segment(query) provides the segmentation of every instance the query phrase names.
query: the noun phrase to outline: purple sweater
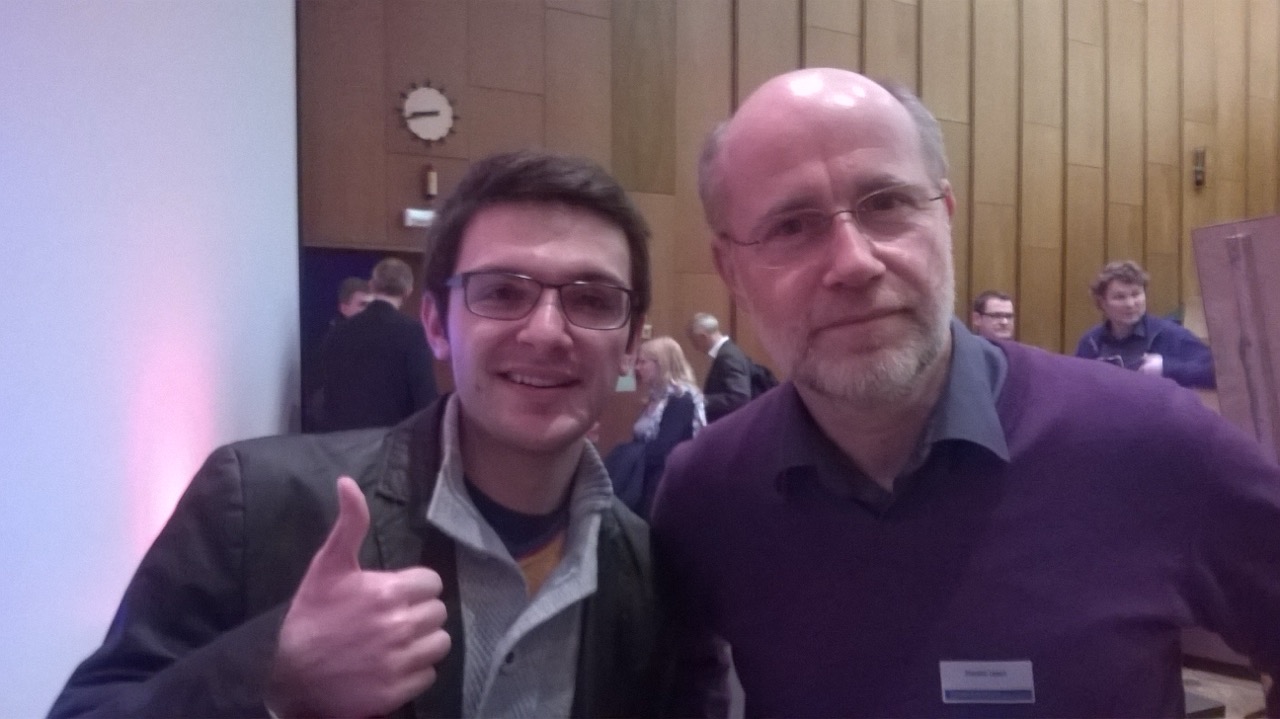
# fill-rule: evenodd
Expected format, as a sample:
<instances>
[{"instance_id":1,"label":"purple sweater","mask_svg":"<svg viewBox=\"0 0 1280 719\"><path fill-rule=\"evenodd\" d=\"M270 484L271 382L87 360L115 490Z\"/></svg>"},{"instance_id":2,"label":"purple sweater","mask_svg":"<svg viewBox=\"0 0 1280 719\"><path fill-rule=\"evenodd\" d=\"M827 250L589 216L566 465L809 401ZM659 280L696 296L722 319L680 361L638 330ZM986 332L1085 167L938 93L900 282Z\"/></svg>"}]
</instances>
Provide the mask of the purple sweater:
<instances>
[{"instance_id":1,"label":"purple sweater","mask_svg":"<svg viewBox=\"0 0 1280 719\"><path fill-rule=\"evenodd\" d=\"M835 492L787 459L796 443L825 443L789 382L707 429L672 453L653 513L653 533L687 637L718 633L730 643L751 716L1182 716L1179 629L1197 624L1218 632L1262 669L1280 675L1280 468L1266 461L1253 441L1201 405L1194 394L1165 381L1003 342L1008 372L993 405L1008 448L1008 462L989 448L962 438L935 444L923 466L882 512ZM1036 700L1029 704L947 704L942 701L939 661L1031 661ZM1280 712L1280 687L1267 696L1270 713ZM971 341L957 336L957 354L973 351Z\"/></svg>"}]
</instances>

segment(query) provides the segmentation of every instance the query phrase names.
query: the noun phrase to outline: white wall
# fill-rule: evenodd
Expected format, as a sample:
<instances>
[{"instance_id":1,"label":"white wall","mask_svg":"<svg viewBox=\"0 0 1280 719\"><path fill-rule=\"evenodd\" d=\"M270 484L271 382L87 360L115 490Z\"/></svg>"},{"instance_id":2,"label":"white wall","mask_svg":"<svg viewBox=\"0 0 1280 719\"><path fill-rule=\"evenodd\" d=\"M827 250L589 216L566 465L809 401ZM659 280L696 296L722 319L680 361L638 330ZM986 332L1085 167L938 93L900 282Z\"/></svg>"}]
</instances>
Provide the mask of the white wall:
<instances>
[{"instance_id":1,"label":"white wall","mask_svg":"<svg viewBox=\"0 0 1280 719\"><path fill-rule=\"evenodd\" d=\"M135 565L203 457L219 443L286 430L296 399L298 287L294 14L291 0L0 0L0 572L0 717L42 715L75 664L97 646Z\"/></svg>"}]
</instances>

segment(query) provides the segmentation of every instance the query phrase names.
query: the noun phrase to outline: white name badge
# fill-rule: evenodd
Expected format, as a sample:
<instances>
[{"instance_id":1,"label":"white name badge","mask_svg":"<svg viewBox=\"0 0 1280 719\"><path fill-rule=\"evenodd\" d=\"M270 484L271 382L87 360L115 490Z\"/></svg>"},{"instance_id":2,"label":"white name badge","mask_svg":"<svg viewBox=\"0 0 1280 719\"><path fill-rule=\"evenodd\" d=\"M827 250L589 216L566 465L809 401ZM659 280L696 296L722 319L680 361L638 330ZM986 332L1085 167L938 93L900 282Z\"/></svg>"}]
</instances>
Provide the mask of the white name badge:
<instances>
[{"instance_id":1,"label":"white name badge","mask_svg":"<svg viewBox=\"0 0 1280 719\"><path fill-rule=\"evenodd\" d=\"M949 704L966 704L970 703L993 704L1034 703L1035 697L1032 662L1028 660L1011 661L940 661L941 688L943 702Z\"/></svg>"}]
</instances>

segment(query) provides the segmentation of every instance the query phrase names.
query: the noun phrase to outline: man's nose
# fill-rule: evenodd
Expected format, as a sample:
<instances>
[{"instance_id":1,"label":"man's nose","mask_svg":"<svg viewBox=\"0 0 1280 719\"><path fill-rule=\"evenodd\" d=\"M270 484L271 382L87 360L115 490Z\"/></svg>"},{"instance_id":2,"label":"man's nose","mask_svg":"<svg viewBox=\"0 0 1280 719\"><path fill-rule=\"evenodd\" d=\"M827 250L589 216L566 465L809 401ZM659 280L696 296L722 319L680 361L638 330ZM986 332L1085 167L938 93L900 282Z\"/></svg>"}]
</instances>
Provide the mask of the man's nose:
<instances>
[{"instance_id":1,"label":"man's nose","mask_svg":"<svg viewBox=\"0 0 1280 719\"><path fill-rule=\"evenodd\" d=\"M828 229L829 256L830 264L826 276L828 283L858 285L874 279L885 271L885 266L876 255L872 239L861 229L852 210L843 210L834 214L831 219L831 225Z\"/></svg>"},{"instance_id":2,"label":"man's nose","mask_svg":"<svg viewBox=\"0 0 1280 719\"><path fill-rule=\"evenodd\" d=\"M550 336L558 338L567 337L568 322L563 312L558 292L555 288L544 288L534 307L525 321L522 335L530 339L544 338Z\"/></svg>"}]
</instances>

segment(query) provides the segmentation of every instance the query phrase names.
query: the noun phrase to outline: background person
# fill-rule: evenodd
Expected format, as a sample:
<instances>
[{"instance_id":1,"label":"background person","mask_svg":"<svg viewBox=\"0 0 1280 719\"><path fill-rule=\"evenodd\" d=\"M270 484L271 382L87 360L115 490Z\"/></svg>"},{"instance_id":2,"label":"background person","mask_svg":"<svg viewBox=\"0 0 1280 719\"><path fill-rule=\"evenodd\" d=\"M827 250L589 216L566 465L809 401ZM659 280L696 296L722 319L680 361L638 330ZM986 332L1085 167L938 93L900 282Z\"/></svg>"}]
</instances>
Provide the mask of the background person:
<instances>
[{"instance_id":1,"label":"background person","mask_svg":"<svg viewBox=\"0 0 1280 719\"><path fill-rule=\"evenodd\" d=\"M133 578L102 647L76 669L51 711L52 716L299 717L654 716L665 698L667 664L644 524L613 497L602 462L585 436L602 411L630 357L651 297L646 226L620 186L594 163L542 153L513 153L473 163L438 213L425 259L422 317L434 351L452 366L459 390L394 428L249 440L216 450L196 476Z\"/></svg>"},{"instance_id":2,"label":"background person","mask_svg":"<svg viewBox=\"0 0 1280 719\"><path fill-rule=\"evenodd\" d=\"M1146 291L1150 276L1135 262L1126 260L1108 263L1091 284L1090 290L1096 304L1104 317L1104 321L1081 336L1075 353L1077 357L1100 360L1149 375L1167 377L1186 387L1214 388L1216 384L1210 348L1185 327L1171 321L1147 314Z\"/></svg>"},{"instance_id":3,"label":"background person","mask_svg":"<svg viewBox=\"0 0 1280 719\"><path fill-rule=\"evenodd\" d=\"M751 381L752 362L743 351L726 335L721 331L717 318L709 313L694 314L688 329L688 336L694 347L713 358L705 380L703 394L705 401L707 422L715 421L747 403L753 396Z\"/></svg>"},{"instance_id":4,"label":"background person","mask_svg":"<svg viewBox=\"0 0 1280 719\"><path fill-rule=\"evenodd\" d=\"M988 290L981 293L974 299L970 321L970 326L976 334L991 340L1012 340L1014 335L1015 321L1014 304L1011 296L997 290Z\"/></svg>"},{"instance_id":5,"label":"background person","mask_svg":"<svg viewBox=\"0 0 1280 719\"><path fill-rule=\"evenodd\" d=\"M400 311L401 305L412 292L414 284L412 269L402 260L392 257L381 260L372 270L369 285L370 300L365 309L332 327L320 345L318 356L321 402L317 417L320 430L327 431L391 426L431 404L438 397L432 360L421 323Z\"/></svg>"},{"instance_id":6,"label":"background person","mask_svg":"<svg viewBox=\"0 0 1280 719\"><path fill-rule=\"evenodd\" d=\"M652 512L655 548L686 647L705 650L709 635L728 640L744 691L747 716L1182 716L1181 628L1199 624L1219 634L1264 673L1280 669L1280 468L1248 437L1173 384L1011 342L983 342L953 318L955 291L950 227L955 205L939 124L912 93L844 70L818 68L786 73L763 83L707 141L698 176L717 269L787 382L705 429L672 452ZM700 712L701 673L686 669L687 711ZM1280 714L1280 691L1267 695L1268 713Z\"/></svg>"},{"instance_id":7,"label":"background person","mask_svg":"<svg viewBox=\"0 0 1280 719\"><path fill-rule=\"evenodd\" d=\"M360 277L347 277L339 284L338 309L338 315L330 325L337 323L341 319L348 319L364 309L372 299L368 286L368 281Z\"/></svg>"},{"instance_id":8,"label":"background person","mask_svg":"<svg viewBox=\"0 0 1280 719\"><path fill-rule=\"evenodd\" d=\"M616 495L630 508L643 518L647 518L657 484L665 465L667 456L676 445L694 436L706 423L704 404L692 370L677 341L669 336L659 336L643 342L640 346L635 365L637 389L645 404L634 426L634 438L611 451L606 460Z\"/></svg>"}]
</instances>

